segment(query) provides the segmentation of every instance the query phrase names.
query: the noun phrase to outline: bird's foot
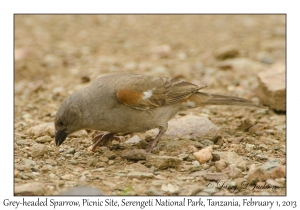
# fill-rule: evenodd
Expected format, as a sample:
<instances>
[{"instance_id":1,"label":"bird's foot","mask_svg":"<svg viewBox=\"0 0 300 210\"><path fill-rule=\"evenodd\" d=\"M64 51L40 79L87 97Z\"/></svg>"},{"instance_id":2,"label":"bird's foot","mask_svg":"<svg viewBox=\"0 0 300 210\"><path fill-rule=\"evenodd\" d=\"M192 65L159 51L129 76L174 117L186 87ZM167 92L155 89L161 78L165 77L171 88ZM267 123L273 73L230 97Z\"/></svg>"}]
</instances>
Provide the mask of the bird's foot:
<instances>
[{"instance_id":1,"label":"bird's foot","mask_svg":"<svg viewBox=\"0 0 300 210\"><path fill-rule=\"evenodd\" d=\"M151 146L149 147L145 150L148 154L149 153L158 151L161 147L162 146L153 146L155 147Z\"/></svg>"},{"instance_id":2,"label":"bird's foot","mask_svg":"<svg viewBox=\"0 0 300 210\"><path fill-rule=\"evenodd\" d=\"M120 139L118 137L114 137L114 133L108 133L104 134L100 134L96 136L92 139L93 144L94 143L92 147L92 151L95 151L96 148L100 146L106 146L108 142L109 142L116 139L116 138Z\"/></svg>"}]
</instances>

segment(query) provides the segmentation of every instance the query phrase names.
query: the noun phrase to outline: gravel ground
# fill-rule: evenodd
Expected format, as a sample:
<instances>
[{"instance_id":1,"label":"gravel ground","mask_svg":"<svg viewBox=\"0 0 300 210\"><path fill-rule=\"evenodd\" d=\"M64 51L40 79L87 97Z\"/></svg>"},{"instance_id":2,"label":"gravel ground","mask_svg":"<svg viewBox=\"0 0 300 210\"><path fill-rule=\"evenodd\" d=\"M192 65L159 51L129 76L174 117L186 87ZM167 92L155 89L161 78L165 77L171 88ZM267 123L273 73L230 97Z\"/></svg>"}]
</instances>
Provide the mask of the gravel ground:
<instances>
[{"instance_id":1,"label":"gravel ground","mask_svg":"<svg viewBox=\"0 0 300 210\"><path fill-rule=\"evenodd\" d=\"M257 74L276 63L285 61L285 15L280 15L84 15L15 15L15 94L14 179L16 195L57 195L72 187L89 185L99 189L106 195L286 195L286 113L271 110L226 106L206 106L180 113L171 123L180 130L171 131L161 139L159 151L148 154L143 150L155 136L155 131L124 136L121 142L113 142L107 147L102 147L93 152L88 151L94 131L81 131L72 135L59 147L55 147L53 124L55 113L63 99L77 90L89 85L92 80L105 74L119 72L128 72L179 78L198 84L207 85L206 92L233 95L249 99L256 103L260 101L256 93L258 85ZM214 126L214 132L203 133L201 129L207 126ZM192 123L179 126L188 118ZM193 135L189 129L194 129L193 133L199 132L204 135Z\"/></svg>"}]
</instances>

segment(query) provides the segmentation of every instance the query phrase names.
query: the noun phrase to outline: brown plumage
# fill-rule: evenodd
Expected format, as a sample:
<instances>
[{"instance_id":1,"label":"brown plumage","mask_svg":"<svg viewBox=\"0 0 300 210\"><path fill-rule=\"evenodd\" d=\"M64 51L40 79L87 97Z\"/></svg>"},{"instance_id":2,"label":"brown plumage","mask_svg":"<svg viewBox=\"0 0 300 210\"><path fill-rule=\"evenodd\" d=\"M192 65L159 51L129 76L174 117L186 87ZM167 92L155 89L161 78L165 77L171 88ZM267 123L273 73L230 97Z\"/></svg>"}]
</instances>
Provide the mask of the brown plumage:
<instances>
[{"instance_id":1,"label":"brown plumage","mask_svg":"<svg viewBox=\"0 0 300 210\"><path fill-rule=\"evenodd\" d=\"M103 145L112 140L115 133L124 133L143 132L155 128L159 128L159 132L148 151L152 151L161 137L167 129L168 121L180 111L205 105L234 105L265 108L254 104L251 101L237 97L205 93L199 91L203 88L191 83L177 79L141 75L124 73L109 75L99 78L92 82L90 86L76 92L64 100L58 110L55 119L55 125L56 133L55 137L56 145L60 146L69 134L82 129L88 129L106 131L110 133L100 135L94 138L94 145L93 150L98 146Z\"/></svg>"}]
</instances>

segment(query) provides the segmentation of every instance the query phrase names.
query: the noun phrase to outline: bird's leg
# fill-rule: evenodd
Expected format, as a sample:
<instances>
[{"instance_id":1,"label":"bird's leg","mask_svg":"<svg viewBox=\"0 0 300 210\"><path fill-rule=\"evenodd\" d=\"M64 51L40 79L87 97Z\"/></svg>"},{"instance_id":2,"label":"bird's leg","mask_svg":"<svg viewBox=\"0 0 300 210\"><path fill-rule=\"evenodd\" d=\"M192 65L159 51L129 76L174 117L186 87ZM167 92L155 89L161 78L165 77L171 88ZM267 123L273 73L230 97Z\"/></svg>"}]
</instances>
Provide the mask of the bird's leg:
<instances>
[{"instance_id":1,"label":"bird's leg","mask_svg":"<svg viewBox=\"0 0 300 210\"><path fill-rule=\"evenodd\" d=\"M162 136L166 131L168 127L166 126L160 126L159 128L159 132L152 143L151 142L151 146L146 149L146 152L152 153L151 152L156 149L156 146L158 142Z\"/></svg>"},{"instance_id":2,"label":"bird's leg","mask_svg":"<svg viewBox=\"0 0 300 210\"><path fill-rule=\"evenodd\" d=\"M92 142L94 143L92 149L93 152L98 146L103 146L107 145L108 142L114 139L114 134L116 133L105 133L107 134L103 134L97 135L97 136L93 138Z\"/></svg>"},{"instance_id":3,"label":"bird's leg","mask_svg":"<svg viewBox=\"0 0 300 210\"><path fill-rule=\"evenodd\" d=\"M92 140L93 144L96 144L94 143L98 142L99 138L100 140L104 134L105 133L103 133L96 135Z\"/></svg>"}]
</instances>

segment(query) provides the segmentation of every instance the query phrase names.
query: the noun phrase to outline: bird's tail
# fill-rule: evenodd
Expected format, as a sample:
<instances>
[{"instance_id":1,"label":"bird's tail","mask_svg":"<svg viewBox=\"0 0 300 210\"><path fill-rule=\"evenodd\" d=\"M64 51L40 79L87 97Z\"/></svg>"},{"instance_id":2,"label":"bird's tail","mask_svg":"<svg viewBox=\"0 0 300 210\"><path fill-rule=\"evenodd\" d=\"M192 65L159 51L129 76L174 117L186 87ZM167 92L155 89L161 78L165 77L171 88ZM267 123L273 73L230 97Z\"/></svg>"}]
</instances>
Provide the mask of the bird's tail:
<instances>
[{"instance_id":1,"label":"bird's tail","mask_svg":"<svg viewBox=\"0 0 300 210\"><path fill-rule=\"evenodd\" d=\"M244 106L260 108L269 109L266 107L262 106L253 104L252 101L245 99L237 97L231 96L222 95L216 94L209 94L209 96L211 96L208 100L202 103L204 105L229 105ZM203 93L199 92L193 95L198 95L198 97L203 97Z\"/></svg>"}]
</instances>

